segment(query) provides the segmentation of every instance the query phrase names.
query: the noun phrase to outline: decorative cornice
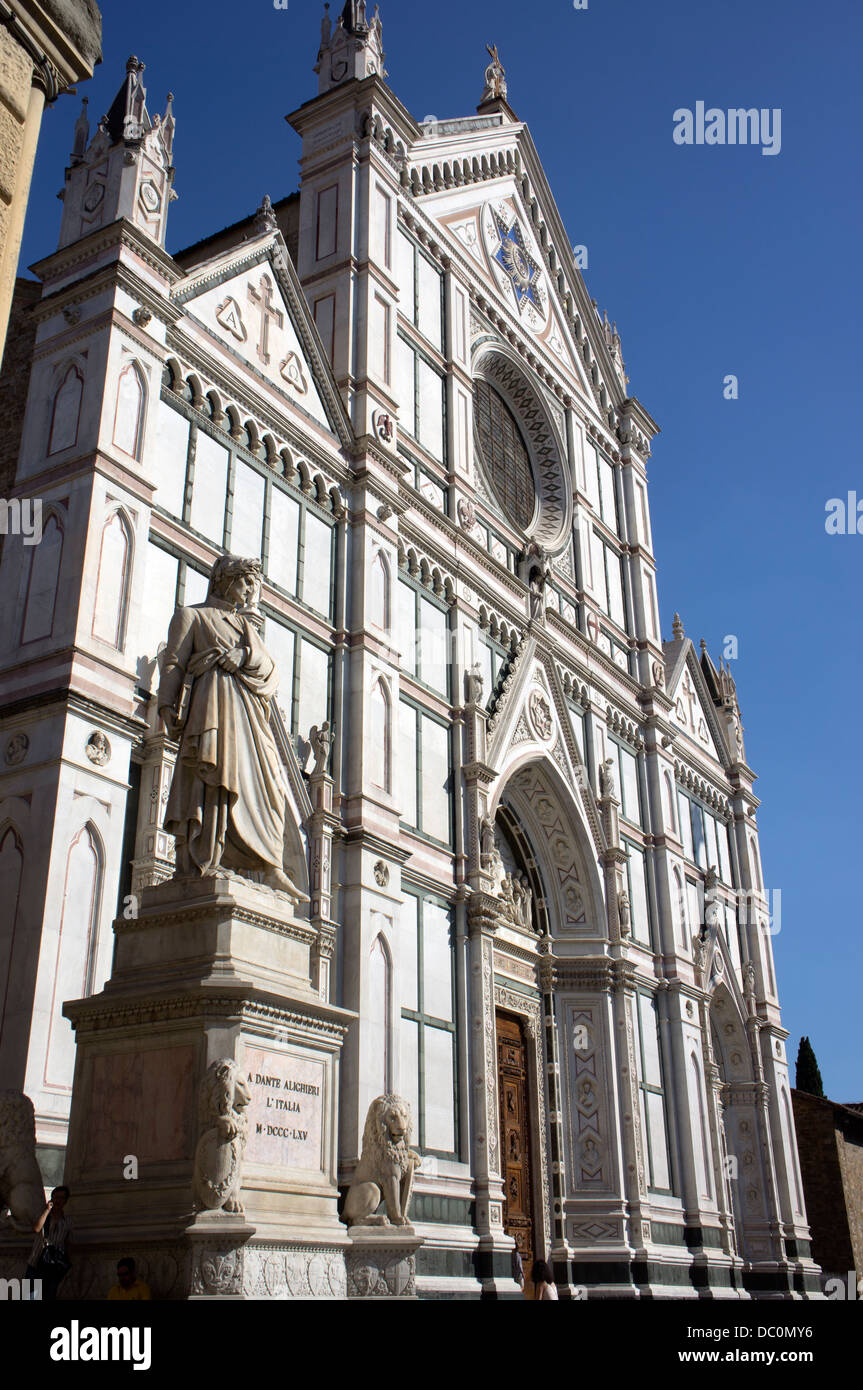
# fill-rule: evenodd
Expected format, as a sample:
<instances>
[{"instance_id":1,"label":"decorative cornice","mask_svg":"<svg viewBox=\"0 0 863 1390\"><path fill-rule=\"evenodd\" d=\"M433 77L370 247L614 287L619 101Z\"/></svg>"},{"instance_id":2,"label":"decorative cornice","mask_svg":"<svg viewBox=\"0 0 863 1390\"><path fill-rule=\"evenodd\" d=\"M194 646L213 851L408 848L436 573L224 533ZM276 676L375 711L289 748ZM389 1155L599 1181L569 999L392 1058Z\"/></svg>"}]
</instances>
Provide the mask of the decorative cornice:
<instances>
[{"instance_id":1,"label":"decorative cornice","mask_svg":"<svg viewBox=\"0 0 863 1390\"><path fill-rule=\"evenodd\" d=\"M636 752L641 751L645 745L638 727L634 722L628 719L616 708L610 703L606 711L606 722L608 729L620 738L631 745Z\"/></svg>"},{"instance_id":2,"label":"decorative cornice","mask_svg":"<svg viewBox=\"0 0 863 1390\"><path fill-rule=\"evenodd\" d=\"M33 714L37 711L56 706L80 717L87 721L105 726L136 742L148 728L147 721L133 714L125 714L65 687L51 690L13 700L0 707L0 721ZM52 658L58 654L52 653Z\"/></svg>"},{"instance_id":3,"label":"decorative cornice","mask_svg":"<svg viewBox=\"0 0 863 1390\"><path fill-rule=\"evenodd\" d=\"M731 789L721 789L715 782L711 782L694 772L679 760L675 759L675 779L680 786L694 793L708 805L717 810L727 819L732 815L729 800L732 794Z\"/></svg>"},{"instance_id":4,"label":"decorative cornice","mask_svg":"<svg viewBox=\"0 0 863 1390\"><path fill-rule=\"evenodd\" d=\"M78 1034L121 1028L125 1029L167 1022L179 1022L206 1017L285 1028L299 1028L340 1046L355 1016L352 1011L332 1008L310 997L307 1012L249 997L249 986L243 981L243 994L197 993L129 1000L111 999L104 993L87 999L65 1003L63 1013ZM328 1013L339 1017L321 1017L317 1010Z\"/></svg>"},{"instance_id":5,"label":"decorative cornice","mask_svg":"<svg viewBox=\"0 0 863 1390\"><path fill-rule=\"evenodd\" d=\"M128 919L120 917L114 921L114 934L119 937L155 929L170 923L193 924L200 921L209 922L216 927L226 926L236 921L259 927L276 935L296 940L307 945L313 945L318 939L318 930L306 921L278 918L264 911L257 911L234 901L222 900L198 905L179 906L166 912L155 905L147 907L136 917Z\"/></svg>"},{"instance_id":6,"label":"decorative cornice","mask_svg":"<svg viewBox=\"0 0 863 1390\"><path fill-rule=\"evenodd\" d=\"M70 274L76 265L91 261L101 252L118 246L132 251L154 270L172 283L182 278L183 272L165 250L125 218L119 218L33 264L30 268L42 282Z\"/></svg>"}]
</instances>

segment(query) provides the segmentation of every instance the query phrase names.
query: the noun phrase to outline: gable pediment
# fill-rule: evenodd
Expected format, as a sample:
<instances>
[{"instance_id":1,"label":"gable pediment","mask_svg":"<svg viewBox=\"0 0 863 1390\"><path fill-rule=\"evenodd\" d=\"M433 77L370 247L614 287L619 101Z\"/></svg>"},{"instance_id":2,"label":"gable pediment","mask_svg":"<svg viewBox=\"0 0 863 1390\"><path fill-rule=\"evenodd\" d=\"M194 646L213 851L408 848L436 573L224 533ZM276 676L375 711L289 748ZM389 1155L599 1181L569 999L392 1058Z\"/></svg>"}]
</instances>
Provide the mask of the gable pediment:
<instances>
[{"instance_id":1,"label":"gable pediment","mask_svg":"<svg viewBox=\"0 0 863 1390\"><path fill-rule=\"evenodd\" d=\"M469 261L484 270L502 300L495 273L487 263L484 247L486 204L508 203L516 213L526 246L545 278L549 294L548 346L561 361L568 363L588 397L592 396L613 429L617 413L629 395L620 341L613 324L599 314L585 284L580 261L570 241L528 129L516 120L467 119L429 124L422 139L410 147L410 189L430 217L449 228L467 250ZM656 428L646 414L637 434L640 447L646 448ZM646 437L640 432L645 424L650 431Z\"/></svg>"},{"instance_id":2,"label":"gable pediment","mask_svg":"<svg viewBox=\"0 0 863 1390\"><path fill-rule=\"evenodd\" d=\"M687 638L669 675L668 692L674 703L670 716L676 727L700 749L725 768L729 763L729 755L716 710L691 642Z\"/></svg>"},{"instance_id":3,"label":"gable pediment","mask_svg":"<svg viewBox=\"0 0 863 1390\"><path fill-rule=\"evenodd\" d=\"M175 288L174 297L188 316L233 357L326 430L336 433L344 444L350 441L350 426L304 296L278 232L244 245L196 269Z\"/></svg>"},{"instance_id":4,"label":"gable pediment","mask_svg":"<svg viewBox=\"0 0 863 1390\"><path fill-rule=\"evenodd\" d=\"M526 752L552 760L581 810L597 854L607 847L594 795L572 726L561 681L553 663L548 665L536 654L535 639L529 638L506 679L488 726L487 762L503 772L513 758L521 760Z\"/></svg>"},{"instance_id":5,"label":"gable pediment","mask_svg":"<svg viewBox=\"0 0 863 1390\"><path fill-rule=\"evenodd\" d=\"M437 221L455 236L489 286L501 308L511 313L540 344L546 347L565 369L577 377L585 393L589 394L587 378L558 308L556 295L529 220L524 214L514 183L499 189L493 199L476 204L474 191L470 204L451 211L436 207L428 208Z\"/></svg>"}]
</instances>

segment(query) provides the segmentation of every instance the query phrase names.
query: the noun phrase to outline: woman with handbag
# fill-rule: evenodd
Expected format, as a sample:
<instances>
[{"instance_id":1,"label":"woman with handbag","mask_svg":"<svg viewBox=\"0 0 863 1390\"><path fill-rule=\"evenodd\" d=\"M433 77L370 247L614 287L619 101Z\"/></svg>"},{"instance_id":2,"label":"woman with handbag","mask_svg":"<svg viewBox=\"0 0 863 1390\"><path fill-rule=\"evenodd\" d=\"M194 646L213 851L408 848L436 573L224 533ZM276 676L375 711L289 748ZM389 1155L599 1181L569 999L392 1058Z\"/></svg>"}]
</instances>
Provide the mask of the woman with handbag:
<instances>
[{"instance_id":1,"label":"woman with handbag","mask_svg":"<svg viewBox=\"0 0 863 1390\"><path fill-rule=\"evenodd\" d=\"M43 1301L51 1301L56 1299L59 1286L71 1266L67 1251L71 1228L71 1224L65 1214L65 1208L70 1196L68 1187L61 1185L52 1191L50 1200L34 1226L36 1237L25 1276L30 1280L41 1279Z\"/></svg>"}]
</instances>

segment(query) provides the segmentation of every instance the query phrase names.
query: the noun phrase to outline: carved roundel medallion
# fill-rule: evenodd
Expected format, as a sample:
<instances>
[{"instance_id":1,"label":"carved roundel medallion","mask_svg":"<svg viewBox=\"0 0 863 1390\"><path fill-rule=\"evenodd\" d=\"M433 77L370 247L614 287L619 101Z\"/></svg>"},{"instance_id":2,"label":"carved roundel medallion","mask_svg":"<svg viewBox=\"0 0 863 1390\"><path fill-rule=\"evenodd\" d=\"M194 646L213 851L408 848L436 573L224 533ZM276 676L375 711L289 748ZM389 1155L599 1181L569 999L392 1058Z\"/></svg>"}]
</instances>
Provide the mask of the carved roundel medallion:
<instances>
[{"instance_id":1,"label":"carved roundel medallion","mask_svg":"<svg viewBox=\"0 0 863 1390\"><path fill-rule=\"evenodd\" d=\"M161 198L158 190L156 186L150 179L141 184L139 192L139 198L142 206L148 214L152 214L159 210L161 203Z\"/></svg>"},{"instance_id":2,"label":"carved roundel medallion","mask_svg":"<svg viewBox=\"0 0 863 1390\"><path fill-rule=\"evenodd\" d=\"M549 742L552 736L554 728L554 722L548 699L542 690L533 690L529 696L528 709L531 723L536 734L542 742Z\"/></svg>"},{"instance_id":3,"label":"carved roundel medallion","mask_svg":"<svg viewBox=\"0 0 863 1390\"><path fill-rule=\"evenodd\" d=\"M7 765L14 766L22 762L26 756L29 748L29 739L26 733L19 730L10 737L5 747L5 761Z\"/></svg>"},{"instance_id":4,"label":"carved roundel medallion","mask_svg":"<svg viewBox=\"0 0 863 1390\"><path fill-rule=\"evenodd\" d=\"M103 732L98 729L91 733L85 748L86 755L91 762L98 766L105 766L110 759L112 750L110 742Z\"/></svg>"}]
</instances>

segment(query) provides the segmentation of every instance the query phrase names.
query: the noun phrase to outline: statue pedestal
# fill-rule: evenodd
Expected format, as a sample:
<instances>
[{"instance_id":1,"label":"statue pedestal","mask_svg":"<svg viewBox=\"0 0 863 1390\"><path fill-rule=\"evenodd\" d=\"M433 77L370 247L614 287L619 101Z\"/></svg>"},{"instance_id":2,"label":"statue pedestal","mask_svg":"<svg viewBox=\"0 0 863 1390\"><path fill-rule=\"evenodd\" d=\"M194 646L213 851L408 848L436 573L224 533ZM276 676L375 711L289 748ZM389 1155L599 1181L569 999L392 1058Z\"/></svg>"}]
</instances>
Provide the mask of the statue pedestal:
<instances>
[{"instance_id":1,"label":"statue pedestal","mask_svg":"<svg viewBox=\"0 0 863 1390\"><path fill-rule=\"evenodd\" d=\"M356 1225L349 1228L350 1247L347 1252L347 1295L350 1300L371 1301L416 1299L416 1253L423 1242L411 1226L399 1227L388 1225Z\"/></svg>"},{"instance_id":2,"label":"statue pedestal","mask_svg":"<svg viewBox=\"0 0 863 1390\"><path fill-rule=\"evenodd\" d=\"M74 1193L76 1262L61 1296L103 1298L114 1279L113 1264L122 1253L135 1256L155 1298L222 1297L344 1297L347 1233L337 1216L338 1057L353 1014L325 1003L310 985L317 931L308 921L296 918L291 897L221 872L202 879L174 879L144 890L138 917L115 922L115 958L111 978L101 993L63 1008L76 1031L77 1055L65 1179ZM251 1099L242 1111L249 1123L241 1171L240 1212L196 1211L194 1179L198 1135L220 1120L200 1099L201 1084L209 1066L218 1059L233 1060Z\"/></svg>"}]
</instances>

